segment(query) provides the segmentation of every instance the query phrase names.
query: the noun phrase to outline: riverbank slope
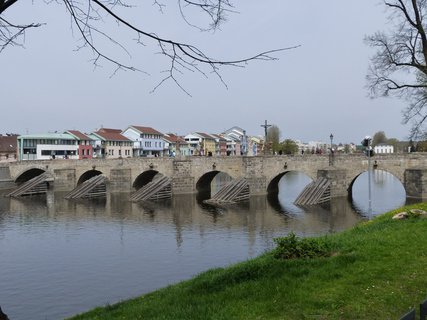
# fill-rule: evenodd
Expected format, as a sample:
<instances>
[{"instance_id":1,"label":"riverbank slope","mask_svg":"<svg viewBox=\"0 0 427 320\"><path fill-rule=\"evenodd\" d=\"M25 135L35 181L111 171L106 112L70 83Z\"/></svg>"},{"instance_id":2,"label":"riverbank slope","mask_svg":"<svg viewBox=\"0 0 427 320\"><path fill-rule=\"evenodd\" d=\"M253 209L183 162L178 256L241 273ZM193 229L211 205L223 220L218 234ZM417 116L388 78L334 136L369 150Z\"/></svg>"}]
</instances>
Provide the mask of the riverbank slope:
<instances>
[{"instance_id":1,"label":"riverbank slope","mask_svg":"<svg viewBox=\"0 0 427 320\"><path fill-rule=\"evenodd\" d=\"M391 220L395 213L415 208L427 210L427 202L395 210L341 233L327 236L320 240L333 249L333 254L329 257L287 260L276 259L271 252L265 254L257 258L228 267L210 270L192 279L131 300L93 310L87 313L72 318L73 320L88 319L397 319L427 297L427 218L420 216L413 216L404 220Z\"/></svg>"}]
</instances>

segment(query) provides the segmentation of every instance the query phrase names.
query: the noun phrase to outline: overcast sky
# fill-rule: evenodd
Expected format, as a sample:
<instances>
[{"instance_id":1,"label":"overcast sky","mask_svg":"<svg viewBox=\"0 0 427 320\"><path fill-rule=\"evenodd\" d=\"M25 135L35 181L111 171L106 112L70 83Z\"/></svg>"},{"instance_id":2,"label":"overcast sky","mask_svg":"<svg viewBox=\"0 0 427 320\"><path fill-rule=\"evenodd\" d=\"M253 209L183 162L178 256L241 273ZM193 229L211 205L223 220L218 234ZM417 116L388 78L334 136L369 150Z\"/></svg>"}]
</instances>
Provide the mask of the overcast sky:
<instances>
[{"instance_id":1,"label":"overcast sky","mask_svg":"<svg viewBox=\"0 0 427 320\"><path fill-rule=\"evenodd\" d=\"M146 42L146 47L129 45L133 63L151 75L135 72L121 72L110 78L115 67L104 62L101 68L94 69L90 61L92 54L87 50L75 52L79 37L70 27L70 22L63 5L53 3L19 1L7 11L7 17L15 22L41 22L47 25L26 32L25 48L10 47L0 54L1 115L0 120L0 133L38 133L76 129L87 133L102 127L125 129L129 125L151 126L160 131L184 134L194 131L219 133L235 125L242 127L251 135L262 135L264 130L260 126L265 120L280 127L282 137L310 141L314 140L329 141L329 135L333 133L335 142L359 142L365 136L383 130L389 138L407 139L408 126L403 126L401 112L405 106L405 102L390 98L370 99L365 84L365 77L373 50L364 44L364 36L388 28L385 22L386 14L380 1L372 0L345 1L341 0L320 1L256 0L234 1L238 13L229 15L229 20L215 33L200 32L188 26L180 17L172 0L162 15L150 0L137 7L120 12L128 15L133 23L160 36L194 44L210 55L222 59L236 59L252 55L265 50L301 45L298 49L277 53L278 61L269 62L255 61L242 68L222 69L221 74L227 84L228 90L214 75L207 79L198 74L186 73L179 82L192 94L191 98L171 82L164 84L153 93L149 93L165 75L160 72L168 67L167 61L155 54L158 50L154 43ZM113 24L110 30L122 40L129 36L122 29ZM123 58L123 53L111 48L111 53ZM207 20L197 19L201 24Z\"/></svg>"}]
</instances>

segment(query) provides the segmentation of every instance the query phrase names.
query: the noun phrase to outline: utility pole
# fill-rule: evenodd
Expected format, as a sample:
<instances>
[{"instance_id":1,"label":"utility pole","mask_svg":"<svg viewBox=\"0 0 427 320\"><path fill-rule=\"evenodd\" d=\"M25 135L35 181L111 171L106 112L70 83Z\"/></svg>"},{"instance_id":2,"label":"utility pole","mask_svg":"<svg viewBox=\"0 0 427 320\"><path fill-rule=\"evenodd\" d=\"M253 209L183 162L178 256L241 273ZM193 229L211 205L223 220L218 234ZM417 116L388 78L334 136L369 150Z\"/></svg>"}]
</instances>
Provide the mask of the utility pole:
<instances>
[{"instance_id":1,"label":"utility pole","mask_svg":"<svg viewBox=\"0 0 427 320\"><path fill-rule=\"evenodd\" d=\"M266 154L267 144L267 129L273 125L271 125L267 124L267 120L265 120L265 124L260 126L263 127L264 127L265 133L264 149L264 155Z\"/></svg>"}]
</instances>

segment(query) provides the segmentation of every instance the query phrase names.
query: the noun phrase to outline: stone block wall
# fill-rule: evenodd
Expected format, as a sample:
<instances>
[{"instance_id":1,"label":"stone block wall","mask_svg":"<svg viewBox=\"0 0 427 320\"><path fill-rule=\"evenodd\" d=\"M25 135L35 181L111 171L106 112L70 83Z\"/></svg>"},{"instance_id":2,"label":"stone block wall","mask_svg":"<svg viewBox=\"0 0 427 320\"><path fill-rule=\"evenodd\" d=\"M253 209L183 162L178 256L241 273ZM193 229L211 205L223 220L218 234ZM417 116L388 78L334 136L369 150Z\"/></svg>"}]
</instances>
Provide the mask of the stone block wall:
<instances>
[{"instance_id":1,"label":"stone block wall","mask_svg":"<svg viewBox=\"0 0 427 320\"><path fill-rule=\"evenodd\" d=\"M339 169L332 167L331 168L318 170L318 178L322 177L328 179L331 184L331 198L335 197L346 196L348 195L347 184L347 170L343 169Z\"/></svg>"},{"instance_id":2,"label":"stone block wall","mask_svg":"<svg viewBox=\"0 0 427 320\"><path fill-rule=\"evenodd\" d=\"M406 169L404 176L404 185L406 192L407 197L412 197L416 198L427 199L427 169Z\"/></svg>"},{"instance_id":3,"label":"stone block wall","mask_svg":"<svg viewBox=\"0 0 427 320\"><path fill-rule=\"evenodd\" d=\"M131 169L127 168L122 168L124 169L110 169L109 190L112 192L127 192L131 191L132 184L131 177Z\"/></svg>"},{"instance_id":4,"label":"stone block wall","mask_svg":"<svg viewBox=\"0 0 427 320\"><path fill-rule=\"evenodd\" d=\"M76 178L75 169L55 169L54 172L54 184L55 190L60 191L69 191L73 189L76 185Z\"/></svg>"},{"instance_id":5,"label":"stone block wall","mask_svg":"<svg viewBox=\"0 0 427 320\"><path fill-rule=\"evenodd\" d=\"M0 167L0 180L10 180L11 178L10 171L9 167Z\"/></svg>"},{"instance_id":6,"label":"stone block wall","mask_svg":"<svg viewBox=\"0 0 427 320\"><path fill-rule=\"evenodd\" d=\"M245 157L241 160L243 160L244 171L245 177L248 182L251 195L259 195L266 194L267 190L267 179L264 173L264 157Z\"/></svg>"},{"instance_id":7,"label":"stone block wall","mask_svg":"<svg viewBox=\"0 0 427 320\"><path fill-rule=\"evenodd\" d=\"M175 160L173 163L172 189L173 194L178 194L193 193L195 190L195 179L192 175L192 160Z\"/></svg>"}]
</instances>

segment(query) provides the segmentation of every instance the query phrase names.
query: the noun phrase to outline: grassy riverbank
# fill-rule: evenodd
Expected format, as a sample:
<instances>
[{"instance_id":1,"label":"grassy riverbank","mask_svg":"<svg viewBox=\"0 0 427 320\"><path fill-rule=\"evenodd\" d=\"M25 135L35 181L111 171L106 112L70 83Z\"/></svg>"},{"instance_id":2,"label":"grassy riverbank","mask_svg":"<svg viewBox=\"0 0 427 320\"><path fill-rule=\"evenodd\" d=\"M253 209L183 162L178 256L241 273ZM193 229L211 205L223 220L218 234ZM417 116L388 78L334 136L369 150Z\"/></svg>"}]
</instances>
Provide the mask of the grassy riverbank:
<instances>
[{"instance_id":1,"label":"grassy riverbank","mask_svg":"<svg viewBox=\"0 0 427 320\"><path fill-rule=\"evenodd\" d=\"M344 232L324 237L321 241L328 244L333 253L330 257L307 259L281 260L275 258L271 252L254 259L227 268L210 270L192 279L134 299L103 308L99 308L73 318L78 319L339 319L397 319L412 307L417 305L427 297L427 218L415 217L404 220L391 220L393 214L404 210L398 209ZM427 204L418 204L403 209L417 208L427 210Z\"/></svg>"}]
</instances>

